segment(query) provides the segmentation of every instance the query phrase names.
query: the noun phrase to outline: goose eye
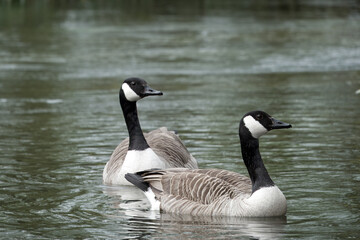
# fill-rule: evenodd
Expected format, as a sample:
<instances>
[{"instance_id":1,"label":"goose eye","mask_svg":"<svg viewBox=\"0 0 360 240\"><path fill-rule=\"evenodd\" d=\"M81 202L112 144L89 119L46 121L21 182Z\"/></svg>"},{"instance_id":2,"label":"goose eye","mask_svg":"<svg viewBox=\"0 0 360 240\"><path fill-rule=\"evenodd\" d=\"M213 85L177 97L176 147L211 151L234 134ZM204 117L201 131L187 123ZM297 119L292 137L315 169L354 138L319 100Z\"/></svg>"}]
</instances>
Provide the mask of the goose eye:
<instances>
[{"instance_id":1,"label":"goose eye","mask_svg":"<svg viewBox=\"0 0 360 240\"><path fill-rule=\"evenodd\" d=\"M260 120L264 117L260 114L257 114L256 117L257 120Z\"/></svg>"},{"instance_id":2,"label":"goose eye","mask_svg":"<svg viewBox=\"0 0 360 240\"><path fill-rule=\"evenodd\" d=\"M134 85L135 85L135 82L133 81L129 84Z\"/></svg>"}]
</instances>

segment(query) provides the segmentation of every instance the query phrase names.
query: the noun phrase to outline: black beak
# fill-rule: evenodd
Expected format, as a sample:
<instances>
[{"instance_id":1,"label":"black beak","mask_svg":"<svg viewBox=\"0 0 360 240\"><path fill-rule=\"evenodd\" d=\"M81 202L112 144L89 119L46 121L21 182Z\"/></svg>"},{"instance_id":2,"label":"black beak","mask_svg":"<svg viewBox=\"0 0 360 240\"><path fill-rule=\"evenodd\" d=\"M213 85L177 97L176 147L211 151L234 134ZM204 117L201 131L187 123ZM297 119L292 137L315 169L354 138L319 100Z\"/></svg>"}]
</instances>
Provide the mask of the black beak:
<instances>
[{"instance_id":1,"label":"black beak","mask_svg":"<svg viewBox=\"0 0 360 240\"><path fill-rule=\"evenodd\" d=\"M148 86L146 86L142 95L143 95L143 97L155 95L162 95L164 94L160 91L155 90Z\"/></svg>"},{"instance_id":2,"label":"black beak","mask_svg":"<svg viewBox=\"0 0 360 240\"><path fill-rule=\"evenodd\" d=\"M277 129L287 128L291 128L292 126L293 125L277 120L273 118L271 118L272 122L272 127L271 125L270 130Z\"/></svg>"}]
</instances>

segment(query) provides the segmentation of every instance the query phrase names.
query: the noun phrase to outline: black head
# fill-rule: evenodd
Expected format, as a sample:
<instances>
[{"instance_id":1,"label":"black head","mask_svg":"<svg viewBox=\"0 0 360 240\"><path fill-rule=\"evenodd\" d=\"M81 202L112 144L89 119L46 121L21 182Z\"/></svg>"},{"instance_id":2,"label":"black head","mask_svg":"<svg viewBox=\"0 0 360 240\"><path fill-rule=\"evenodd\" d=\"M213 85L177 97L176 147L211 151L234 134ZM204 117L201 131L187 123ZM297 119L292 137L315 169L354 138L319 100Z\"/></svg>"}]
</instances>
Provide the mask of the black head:
<instances>
[{"instance_id":1,"label":"black head","mask_svg":"<svg viewBox=\"0 0 360 240\"><path fill-rule=\"evenodd\" d=\"M129 78L124 81L121 87L120 92L122 91L126 99L131 102L135 102L147 96L156 95L162 95L164 94L160 91L155 90L150 87L144 79L139 78L131 77L133 78Z\"/></svg>"},{"instance_id":2,"label":"black head","mask_svg":"<svg viewBox=\"0 0 360 240\"><path fill-rule=\"evenodd\" d=\"M256 139L265 134L269 131L274 129L289 128L293 127L289 124L275 119L265 112L261 111L253 111L243 115L245 116L241 119L240 126L240 130L239 130L241 133L242 128L246 128L253 138L257 138Z\"/></svg>"}]
</instances>

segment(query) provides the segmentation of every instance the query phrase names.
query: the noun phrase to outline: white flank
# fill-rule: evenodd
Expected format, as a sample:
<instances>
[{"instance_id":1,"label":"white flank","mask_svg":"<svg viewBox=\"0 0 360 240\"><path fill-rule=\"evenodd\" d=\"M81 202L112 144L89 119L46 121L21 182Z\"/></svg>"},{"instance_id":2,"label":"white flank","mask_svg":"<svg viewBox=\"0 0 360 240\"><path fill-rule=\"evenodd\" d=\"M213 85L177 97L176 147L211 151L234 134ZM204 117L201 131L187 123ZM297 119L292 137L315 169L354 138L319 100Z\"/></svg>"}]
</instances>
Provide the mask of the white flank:
<instances>
[{"instance_id":1,"label":"white flank","mask_svg":"<svg viewBox=\"0 0 360 240\"><path fill-rule=\"evenodd\" d=\"M155 195L151 189L150 186L144 193L147 198L149 201L151 205L151 209L149 210L159 211L160 209L160 201L156 200Z\"/></svg>"},{"instance_id":2,"label":"white flank","mask_svg":"<svg viewBox=\"0 0 360 240\"><path fill-rule=\"evenodd\" d=\"M287 208L286 199L280 189L276 186L271 187L265 187L260 189L256 191L248 198L244 200L244 204L243 208L245 216L262 217L271 216L285 216Z\"/></svg>"},{"instance_id":3,"label":"white flank","mask_svg":"<svg viewBox=\"0 0 360 240\"><path fill-rule=\"evenodd\" d=\"M245 126L250 132L254 138L258 138L263 135L267 133L268 131L261 123L257 121L251 116L247 116L243 119Z\"/></svg>"},{"instance_id":4,"label":"white flank","mask_svg":"<svg viewBox=\"0 0 360 240\"><path fill-rule=\"evenodd\" d=\"M127 83L123 83L122 85L122 89L124 92L124 94L127 100L131 102L133 102L137 101L141 99L141 97L134 92Z\"/></svg>"},{"instance_id":5,"label":"white flank","mask_svg":"<svg viewBox=\"0 0 360 240\"><path fill-rule=\"evenodd\" d=\"M132 150L128 151L122 166L120 170L117 174L114 174L114 179L110 179L112 184L128 185L133 185L124 178L126 173L134 173L140 171L147 170L153 168L165 169L170 167L166 162L159 158L151 148L143 150L139 151L140 150Z\"/></svg>"}]
</instances>

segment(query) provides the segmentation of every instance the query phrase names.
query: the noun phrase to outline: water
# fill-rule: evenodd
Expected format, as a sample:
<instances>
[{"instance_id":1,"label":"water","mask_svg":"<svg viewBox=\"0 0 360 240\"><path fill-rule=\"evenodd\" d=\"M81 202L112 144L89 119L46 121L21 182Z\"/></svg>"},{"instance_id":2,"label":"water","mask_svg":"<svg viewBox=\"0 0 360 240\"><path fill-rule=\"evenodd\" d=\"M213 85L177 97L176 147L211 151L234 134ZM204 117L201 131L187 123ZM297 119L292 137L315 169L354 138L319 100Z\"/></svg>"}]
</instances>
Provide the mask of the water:
<instances>
[{"instance_id":1,"label":"water","mask_svg":"<svg viewBox=\"0 0 360 240\"><path fill-rule=\"evenodd\" d=\"M0 220L1 238L50 239L89 238L186 239L357 239L360 235L360 163L359 159L360 119L360 95L355 93L360 87L360 4L356 1L304 1L239 3L235 1L178 2L88 1L71 2L57 1L0 1L0 8L0 188ZM164 96L145 99L138 103L141 124L146 132L163 125L178 130L187 147L198 160L201 168L222 168L247 174L241 159L237 129L239 120L246 112L257 109L265 110L276 118L291 123L294 128L272 132L261 139L261 151L270 175L288 198L288 213L285 219L198 218L150 212L146 201L140 192L128 187L111 187L102 185L102 171L114 148L127 134L118 101L118 91L121 81L130 76L140 76L147 80L151 86L164 92Z\"/></svg>"}]
</instances>

